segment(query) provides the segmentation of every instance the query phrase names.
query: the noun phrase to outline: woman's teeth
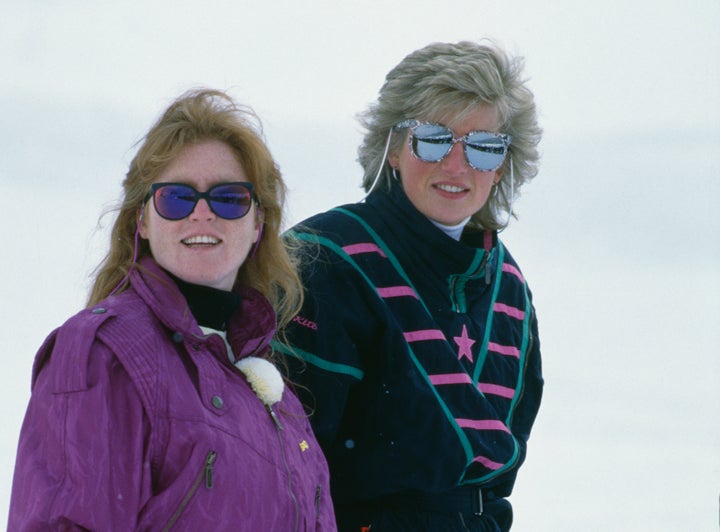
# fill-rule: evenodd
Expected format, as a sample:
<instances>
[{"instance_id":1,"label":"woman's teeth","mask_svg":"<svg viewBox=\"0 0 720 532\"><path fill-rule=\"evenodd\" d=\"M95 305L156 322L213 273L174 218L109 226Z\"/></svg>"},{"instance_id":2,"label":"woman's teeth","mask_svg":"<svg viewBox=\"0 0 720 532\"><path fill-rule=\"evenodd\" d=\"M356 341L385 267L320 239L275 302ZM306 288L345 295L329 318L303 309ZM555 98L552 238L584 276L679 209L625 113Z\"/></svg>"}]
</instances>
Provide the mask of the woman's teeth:
<instances>
[{"instance_id":1,"label":"woman's teeth","mask_svg":"<svg viewBox=\"0 0 720 532\"><path fill-rule=\"evenodd\" d=\"M195 245L199 244L212 245L217 244L220 242L217 238L210 236L203 235L199 236L195 236L182 240L182 243L186 245Z\"/></svg>"},{"instance_id":2,"label":"woman's teeth","mask_svg":"<svg viewBox=\"0 0 720 532\"><path fill-rule=\"evenodd\" d=\"M444 191L454 193L462 192L465 190L463 187L452 185L439 184L434 186Z\"/></svg>"}]
</instances>

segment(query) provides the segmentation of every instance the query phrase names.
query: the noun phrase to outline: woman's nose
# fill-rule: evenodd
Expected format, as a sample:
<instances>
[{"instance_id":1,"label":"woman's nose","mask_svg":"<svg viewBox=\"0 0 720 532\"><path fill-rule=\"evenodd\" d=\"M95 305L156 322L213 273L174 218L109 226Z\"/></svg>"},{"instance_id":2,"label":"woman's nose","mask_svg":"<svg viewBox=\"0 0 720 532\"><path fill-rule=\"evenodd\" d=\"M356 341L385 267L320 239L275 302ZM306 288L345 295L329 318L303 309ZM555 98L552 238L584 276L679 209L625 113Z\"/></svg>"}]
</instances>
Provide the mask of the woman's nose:
<instances>
[{"instance_id":1,"label":"woman's nose","mask_svg":"<svg viewBox=\"0 0 720 532\"><path fill-rule=\"evenodd\" d=\"M467 171L469 167L464 151L464 146L462 142L455 142L449 152L441 162L441 163L446 171L450 171L456 173L463 173Z\"/></svg>"},{"instance_id":2,"label":"woman's nose","mask_svg":"<svg viewBox=\"0 0 720 532\"><path fill-rule=\"evenodd\" d=\"M209 206L208 202L204 199L199 199L192 212L190 215L190 219L199 220L206 220L213 219L215 215Z\"/></svg>"}]
</instances>

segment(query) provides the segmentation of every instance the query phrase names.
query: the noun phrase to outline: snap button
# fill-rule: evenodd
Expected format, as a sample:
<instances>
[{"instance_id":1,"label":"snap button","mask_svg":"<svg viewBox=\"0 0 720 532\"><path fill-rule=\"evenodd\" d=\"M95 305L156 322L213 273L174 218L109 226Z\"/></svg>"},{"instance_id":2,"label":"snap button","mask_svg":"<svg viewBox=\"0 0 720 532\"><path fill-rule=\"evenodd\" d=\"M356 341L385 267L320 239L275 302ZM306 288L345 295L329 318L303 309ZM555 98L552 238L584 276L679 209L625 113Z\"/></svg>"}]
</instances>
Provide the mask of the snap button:
<instances>
[{"instance_id":1,"label":"snap button","mask_svg":"<svg viewBox=\"0 0 720 532\"><path fill-rule=\"evenodd\" d=\"M183 339L183 337L182 333L178 332L174 332L172 336L172 341L175 343L182 343Z\"/></svg>"},{"instance_id":2,"label":"snap button","mask_svg":"<svg viewBox=\"0 0 720 532\"><path fill-rule=\"evenodd\" d=\"M354 449L355 445L355 441L352 439L347 439L345 442L345 447L348 449Z\"/></svg>"},{"instance_id":3,"label":"snap button","mask_svg":"<svg viewBox=\"0 0 720 532\"><path fill-rule=\"evenodd\" d=\"M223 407L223 401L221 397L216 395L212 397L211 401L212 405L218 409L222 409Z\"/></svg>"},{"instance_id":4,"label":"snap button","mask_svg":"<svg viewBox=\"0 0 720 532\"><path fill-rule=\"evenodd\" d=\"M91 312L94 314L102 314L106 312L106 309L102 307L93 308Z\"/></svg>"}]
</instances>

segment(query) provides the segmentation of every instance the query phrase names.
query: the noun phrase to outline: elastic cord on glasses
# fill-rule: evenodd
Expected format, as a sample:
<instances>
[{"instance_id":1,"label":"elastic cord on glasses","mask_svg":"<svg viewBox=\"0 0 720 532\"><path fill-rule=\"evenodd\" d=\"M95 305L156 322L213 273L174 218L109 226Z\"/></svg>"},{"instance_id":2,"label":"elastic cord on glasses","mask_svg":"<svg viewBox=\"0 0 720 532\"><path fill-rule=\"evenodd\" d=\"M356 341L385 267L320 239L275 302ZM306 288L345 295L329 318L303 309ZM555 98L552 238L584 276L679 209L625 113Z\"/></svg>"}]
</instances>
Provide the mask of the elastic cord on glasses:
<instances>
[{"instance_id":1,"label":"elastic cord on glasses","mask_svg":"<svg viewBox=\"0 0 720 532\"><path fill-rule=\"evenodd\" d=\"M508 213L505 222L501 224L500 232L507 228L510 222L512 215L512 205L514 201L514 172L513 165L512 154L509 155L510 175L510 182L508 202L509 204ZM499 187L499 184L495 186Z\"/></svg>"},{"instance_id":2,"label":"elastic cord on glasses","mask_svg":"<svg viewBox=\"0 0 720 532\"><path fill-rule=\"evenodd\" d=\"M255 255L259 247L263 232L264 224L264 216L261 211L259 203L257 203L256 208L256 222L259 226L258 231L258 236L254 246L251 252L248 256L246 260L252 259Z\"/></svg>"},{"instance_id":3,"label":"elastic cord on glasses","mask_svg":"<svg viewBox=\"0 0 720 532\"><path fill-rule=\"evenodd\" d=\"M368 190L364 199L372 192L374 191L377 184L382 174L382 173L389 149L390 144L393 130L395 128L391 128L388 133L387 139L385 145L384 151L381 159L377 173L369 189Z\"/></svg>"}]
</instances>

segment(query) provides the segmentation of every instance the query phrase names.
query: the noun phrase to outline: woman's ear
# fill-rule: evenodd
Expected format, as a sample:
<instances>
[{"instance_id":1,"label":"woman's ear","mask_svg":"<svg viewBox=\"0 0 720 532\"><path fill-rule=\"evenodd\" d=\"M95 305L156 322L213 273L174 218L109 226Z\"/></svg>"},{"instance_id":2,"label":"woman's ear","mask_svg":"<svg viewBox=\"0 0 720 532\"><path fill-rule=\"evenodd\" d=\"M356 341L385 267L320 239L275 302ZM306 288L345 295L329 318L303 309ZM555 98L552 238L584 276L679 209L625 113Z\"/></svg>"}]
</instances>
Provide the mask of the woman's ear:
<instances>
[{"instance_id":1,"label":"woman's ear","mask_svg":"<svg viewBox=\"0 0 720 532\"><path fill-rule=\"evenodd\" d=\"M503 171L503 166L502 166L495 171L495 175L493 178L493 183L494 185L498 185L502 179Z\"/></svg>"},{"instance_id":2,"label":"woman's ear","mask_svg":"<svg viewBox=\"0 0 720 532\"><path fill-rule=\"evenodd\" d=\"M249 254L245 259L246 261L254 257L260 244L262 236L264 224L264 212L258 205L256 209L255 221L256 229L256 236L253 247Z\"/></svg>"},{"instance_id":3,"label":"woman's ear","mask_svg":"<svg viewBox=\"0 0 720 532\"><path fill-rule=\"evenodd\" d=\"M260 239L264 222L265 215L263 209L258 205L256 209L255 224L255 228L257 232L257 236L255 242L256 242Z\"/></svg>"},{"instance_id":4,"label":"woman's ear","mask_svg":"<svg viewBox=\"0 0 720 532\"><path fill-rule=\"evenodd\" d=\"M145 215L145 204L143 204L138 214L137 227L138 234L144 239L148 239L146 235L147 231Z\"/></svg>"}]
</instances>

